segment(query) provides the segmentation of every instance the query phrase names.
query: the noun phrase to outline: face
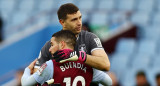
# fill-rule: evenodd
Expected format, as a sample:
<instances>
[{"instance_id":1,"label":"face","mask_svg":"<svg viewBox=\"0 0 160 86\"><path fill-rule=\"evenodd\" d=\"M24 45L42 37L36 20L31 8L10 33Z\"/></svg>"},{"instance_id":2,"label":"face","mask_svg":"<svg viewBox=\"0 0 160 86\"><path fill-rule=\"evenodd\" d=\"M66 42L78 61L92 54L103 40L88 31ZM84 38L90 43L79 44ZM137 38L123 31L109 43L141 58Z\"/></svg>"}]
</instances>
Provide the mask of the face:
<instances>
[{"instance_id":1,"label":"face","mask_svg":"<svg viewBox=\"0 0 160 86\"><path fill-rule=\"evenodd\" d=\"M67 19L63 21L62 19L63 22L61 23L63 27L64 30L70 30L75 34L79 34L81 32L82 24L82 18L81 20L82 15L81 15L80 11L76 11L78 12L74 14L69 14L67 15Z\"/></svg>"},{"instance_id":2,"label":"face","mask_svg":"<svg viewBox=\"0 0 160 86\"><path fill-rule=\"evenodd\" d=\"M51 40L50 45L51 43L51 46L49 50L49 52L53 55L58 49L59 51L59 42L58 44L55 40L55 37L52 37ZM53 56L52 55L52 57L53 57Z\"/></svg>"},{"instance_id":3,"label":"face","mask_svg":"<svg viewBox=\"0 0 160 86\"><path fill-rule=\"evenodd\" d=\"M138 76L137 77L137 84L141 85L146 84L147 81L146 80L145 76L141 75L140 75Z\"/></svg>"}]
</instances>

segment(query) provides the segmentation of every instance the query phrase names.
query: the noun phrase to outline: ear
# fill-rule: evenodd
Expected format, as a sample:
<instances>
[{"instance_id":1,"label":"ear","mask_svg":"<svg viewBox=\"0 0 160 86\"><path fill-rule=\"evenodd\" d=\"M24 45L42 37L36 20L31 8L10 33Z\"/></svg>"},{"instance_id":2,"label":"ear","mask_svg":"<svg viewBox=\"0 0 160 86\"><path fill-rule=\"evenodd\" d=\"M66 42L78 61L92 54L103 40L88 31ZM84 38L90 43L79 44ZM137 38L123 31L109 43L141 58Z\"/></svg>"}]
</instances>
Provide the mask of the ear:
<instances>
[{"instance_id":1,"label":"ear","mask_svg":"<svg viewBox=\"0 0 160 86\"><path fill-rule=\"evenodd\" d=\"M64 24L64 20L62 19L60 19L59 22L63 27Z\"/></svg>"},{"instance_id":2,"label":"ear","mask_svg":"<svg viewBox=\"0 0 160 86\"><path fill-rule=\"evenodd\" d=\"M60 44L60 48L63 49L66 47L66 43L63 41L61 41Z\"/></svg>"}]
</instances>

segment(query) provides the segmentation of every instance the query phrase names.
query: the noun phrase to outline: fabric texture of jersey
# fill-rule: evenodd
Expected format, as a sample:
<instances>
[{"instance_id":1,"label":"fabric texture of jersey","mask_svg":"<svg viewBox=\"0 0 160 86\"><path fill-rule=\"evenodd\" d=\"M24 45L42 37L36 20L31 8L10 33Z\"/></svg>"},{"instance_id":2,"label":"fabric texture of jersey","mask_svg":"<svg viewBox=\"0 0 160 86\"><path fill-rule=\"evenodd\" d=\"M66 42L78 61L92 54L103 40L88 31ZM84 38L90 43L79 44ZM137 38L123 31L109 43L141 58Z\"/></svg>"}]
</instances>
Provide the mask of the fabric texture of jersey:
<instances>
[{"instance_id":1,"label":"fabric texture of jersey","mask_svg":"<svg viewBox=\"0 0 160 86\"><path fill-rule=\"evenodd\" d=\"M63 63L59 63L54 60L52 60L54 64L54 72L53 77L55 81L53 82L55 83L59 83L63 86L89 86L92 80L93 76L93 71L92 67L88 66L89 65L82 63L84 62L78 61L70 61Z\"/></svg>"}]
</instances>

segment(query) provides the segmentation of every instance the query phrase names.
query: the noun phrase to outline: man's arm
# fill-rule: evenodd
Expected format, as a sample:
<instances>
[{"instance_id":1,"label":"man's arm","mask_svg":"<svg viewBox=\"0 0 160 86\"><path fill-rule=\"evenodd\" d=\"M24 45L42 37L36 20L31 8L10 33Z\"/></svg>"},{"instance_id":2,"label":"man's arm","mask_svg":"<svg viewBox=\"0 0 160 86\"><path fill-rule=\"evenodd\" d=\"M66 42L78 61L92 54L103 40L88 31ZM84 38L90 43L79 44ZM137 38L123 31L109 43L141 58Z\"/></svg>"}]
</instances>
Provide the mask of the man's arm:
<instances>
[{"instance_id":1,"label":"man's arm","mask_svg":"<svg viewBox=\"0 0 160 86\"><path fill-rule=\"evenodd\" d=\"M112 86L112 80L109 75L105 72L97 70L93 68L93 78L92 82L100 83L101 84L105 86Z\"/></svg>"},{"instance_id":2,"label":"man's arm","mask_svg":"<svg viewBox=\"0 0 160 86\"><path fill-rule=\"evenodd\" d=\"M110 63L107 55L103 49L97 49L93 51L92 50L92 55L85 55L87 54L83 51L79 51L78 53L79 53L78 55L76 51L75 51L70 54L71 55L66 58L63 56L60 57L62 58L57 58L57 61L61 63L68 61L78 61L76 60L84 62L92 67L100 70L107 71L110 69ZM59 55L63 55L64 54L59 54L63 52L63 53L66 51L62 50L62 52L59 52L59 51L55 54Z\"/></svg>"},{"instance_id":3,"label":"man's arm","mask_svg":"<svg viewBox=\"0 0 160 86\"><path fill-rule=\"evenodd\" d=\"M85 63L89 65L94 68L104 71L109 71L110 69L110 62L108 57L105 51L104 50L100 40L95 34L89 32L87 35L88 35L89 44L89 48L91 49L90 53L91 51L91 55L87 55L87 58Z\"/></svg>"},{"instance_id":4,"label":"man's arm","mask_svg":"<svg viewBox=\"0 0 160 86\"><path fill-rule=\"evenodd\" d=\"M26 68L22 77L21 80L22 85L29 86L34 85L38 83L42 84L46 81L52 78L53 74L53 64L51 60L49 61L48 61L41 66L38 70L38 71L34 73L33 72L32 76L30 71L32 71L35 63L37 61L34 61Z\"/></svg>"},{"instance_id":5,"label":"man's arm","mask_svg":"<svg viewBox=\"0 0 160 86\"><path fill-rule=\"evenodd\" d=\"M42 84L46 81L52 78L53 76L53 64L52 60L50 60L48 61L41 66L33 75L35 79L38 83Z\"/></svg>"},{"instance_id":6,"label":"man's arm","mask_svg":"<svg viewBox=\"0 0 160 86\"><path fill-rule=\"evenodd\" d=\"M31 86L36 84L38 82L34 79L33 75L31 75L30 69L27 67L25 70L23 75L21 79L22 86Z\"/></svg>"},{"instance_id":7,"label":"man's arm","mask_svg":"<svg viewBox=\"0 0 160 86\"><path fill-rule=\"evenodd\" d=\"M104 71L109 71L110 69L110 63L109 59L107 55L103 49L98 49L91 52L92 55L87 55L87 58L85 63L89 65L94 68Z\"/></svg>"},{"instance_id":8,"label":"man's arm","mask_svg":"<svg viewBox=\"0 0 160 86\"><path fill-rule=\"evenodd\" d=\"M35 85L37 83L33 76L34 75L30 75L33 73L34 66L37 60L36 58L26 69L25 67L25 70L22 76L21 80L22 86Z\"/></svg>"}]
</instances>

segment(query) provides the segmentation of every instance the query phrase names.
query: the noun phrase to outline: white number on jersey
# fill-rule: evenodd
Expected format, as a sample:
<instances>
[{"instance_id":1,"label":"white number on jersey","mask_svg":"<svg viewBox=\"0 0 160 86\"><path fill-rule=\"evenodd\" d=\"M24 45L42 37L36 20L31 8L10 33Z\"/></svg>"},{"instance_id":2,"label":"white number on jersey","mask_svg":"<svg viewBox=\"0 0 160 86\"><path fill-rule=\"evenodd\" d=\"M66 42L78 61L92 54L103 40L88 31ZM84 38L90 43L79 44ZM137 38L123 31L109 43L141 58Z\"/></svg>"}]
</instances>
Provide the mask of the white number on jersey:
<instances>
[{"instance_id":1,"label":"white number on jersey","mask_svg":"<svg viewBox=\"0 0 160 86\"><path fill-rule=\"evenodd\" d=\"M74 78L76 79L73 80L73 82L72 86L77 86L77 82L80 81L82 84L82 86L85 86L85 80L82 76L78 76ZM66 83L66 86L71 86L71 77L66 77L68 78L64 78L63 82Z\"/></svg>"}]
</instances>

